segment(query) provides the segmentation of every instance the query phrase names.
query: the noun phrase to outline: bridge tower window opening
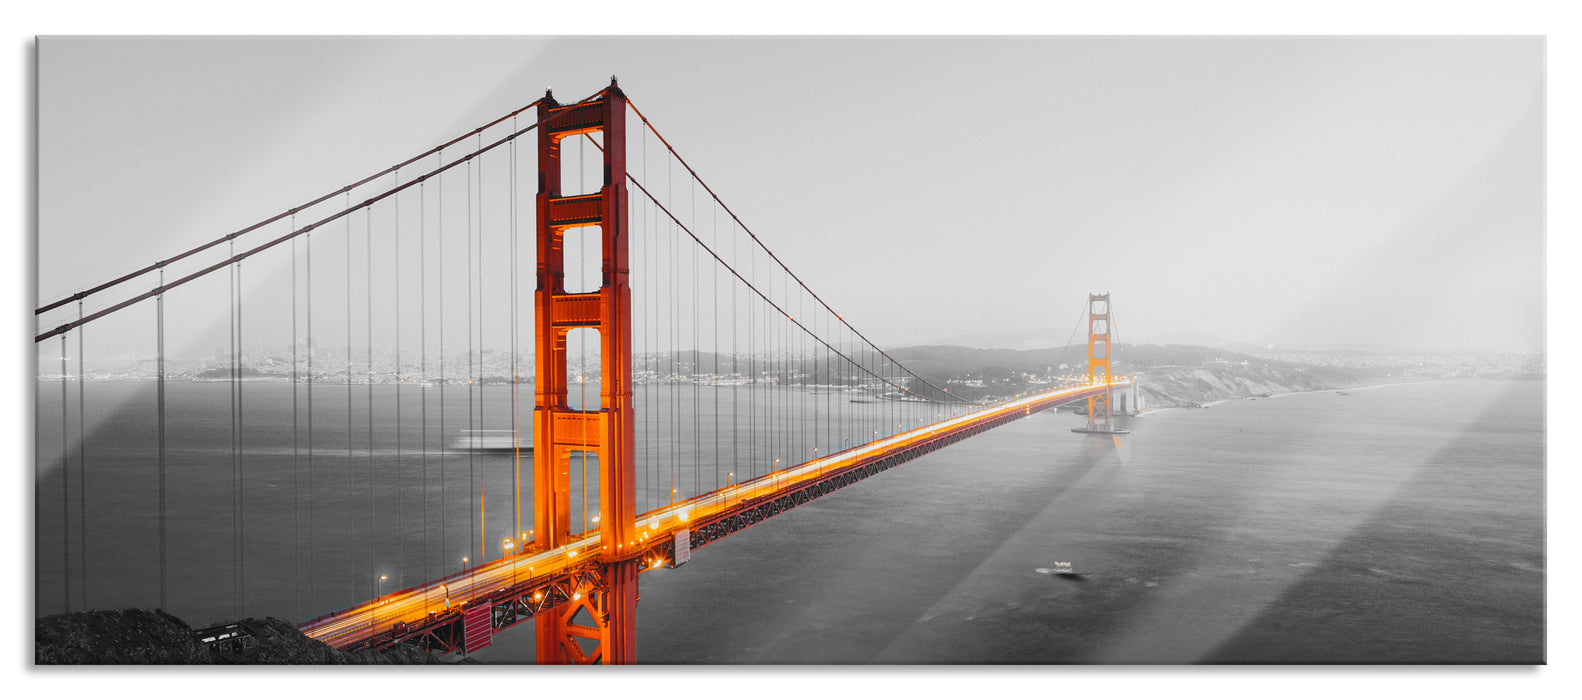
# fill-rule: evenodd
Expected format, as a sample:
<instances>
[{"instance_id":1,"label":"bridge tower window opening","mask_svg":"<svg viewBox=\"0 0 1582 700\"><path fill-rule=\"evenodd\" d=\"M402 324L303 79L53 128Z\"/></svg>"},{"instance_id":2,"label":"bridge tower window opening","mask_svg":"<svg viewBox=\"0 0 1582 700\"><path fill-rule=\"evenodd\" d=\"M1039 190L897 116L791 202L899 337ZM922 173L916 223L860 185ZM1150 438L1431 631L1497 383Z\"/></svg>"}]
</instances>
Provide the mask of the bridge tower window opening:
<instances>
[{"instance_id":1,"label":"bridge tower window opening","mask_svg":"<svg viewBox=\"0 0 1582 700\"><path fill-rule=\"evenodd\" d=\"M558 143L553 145L559 165L560 197L574 197L597 194L603 186L604 181L601 172L605 139L600 126L555 133Z\"/></svg>"},{"instance_id":2,"label":"bridge tower window opening","mask_svg":"<svg viewBox=\"0 0 1582 700\"><path fill-rule=\"evenodd\" d=\"M563 284L565 293L572 294L596 293L602 285L603 231L599 226L580 226L565 230L561 243L561 251L564 274Z\"/></svg>"}]
</instances>

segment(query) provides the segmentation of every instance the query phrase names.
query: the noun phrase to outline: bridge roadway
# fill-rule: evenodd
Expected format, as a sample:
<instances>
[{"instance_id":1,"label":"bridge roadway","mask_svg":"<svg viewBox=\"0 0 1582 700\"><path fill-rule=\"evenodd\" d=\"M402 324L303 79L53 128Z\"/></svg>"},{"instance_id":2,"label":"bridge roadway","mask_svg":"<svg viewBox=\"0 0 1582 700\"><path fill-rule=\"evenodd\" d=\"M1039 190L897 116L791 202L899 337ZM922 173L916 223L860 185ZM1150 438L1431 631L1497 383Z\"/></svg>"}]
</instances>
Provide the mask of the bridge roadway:
<instances>
[{"instance_id":1,"label":"bridge roadway","mask_svg":"<svg viewBox=\"0 0 1582 700\"><path fill-rule=\"evenodd\" d=\"M298 626L307 635L341 649L375 648L406 641L443 653L461 648L462 610L485 603L493 607L492 628L501 630L573 599L598 581L602 546L597 530L551 551L506 557L341 610L321 615ZM1105 385L1082 385L1026 395L963 416L947 419L735 484L643 514L637 520L641 541L634 544L627 558L641 558L644 570L673 565L676 532L688 532L689 549L695 549L836 489L1003 422L1103 393ZM1124 377L1109 385L1110 390L1130 383Z\"/></svg>"}]
</instances>

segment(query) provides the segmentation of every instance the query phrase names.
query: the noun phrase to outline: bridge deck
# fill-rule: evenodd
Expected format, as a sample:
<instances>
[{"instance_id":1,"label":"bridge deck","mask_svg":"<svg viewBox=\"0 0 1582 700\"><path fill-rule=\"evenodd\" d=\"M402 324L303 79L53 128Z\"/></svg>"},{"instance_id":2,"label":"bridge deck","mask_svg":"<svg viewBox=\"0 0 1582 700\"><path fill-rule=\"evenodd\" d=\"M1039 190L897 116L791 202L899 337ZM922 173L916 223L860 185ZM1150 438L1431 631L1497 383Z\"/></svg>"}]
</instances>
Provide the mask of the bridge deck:
<instances>
[{"instance_id":1,"label":"bridge deck","mask_svg":"<svg viewBox=\"0 0 1582 700\"><path fill-rule=\"evenodd\" d=\"M646 571L672 563L675 534L686 530L693 550L851 483L1003 422L1102 393L1105 385L1084 385L1026 396L969 414L948 419L738 483L641 515L636 521L642 537L622 559L640 558ZM299 627L306 635L340 648L382 647L399 641L418 641L427 647L448 651L460 647L461 609L484 604L494 606L493 627L501 630L568 601L588 578L597 577L604 546L597 531L566 545L546 552L507 557L303 622ZM1126 385L1118 381L1107 388Z\"/></svg>"}]
</instances>

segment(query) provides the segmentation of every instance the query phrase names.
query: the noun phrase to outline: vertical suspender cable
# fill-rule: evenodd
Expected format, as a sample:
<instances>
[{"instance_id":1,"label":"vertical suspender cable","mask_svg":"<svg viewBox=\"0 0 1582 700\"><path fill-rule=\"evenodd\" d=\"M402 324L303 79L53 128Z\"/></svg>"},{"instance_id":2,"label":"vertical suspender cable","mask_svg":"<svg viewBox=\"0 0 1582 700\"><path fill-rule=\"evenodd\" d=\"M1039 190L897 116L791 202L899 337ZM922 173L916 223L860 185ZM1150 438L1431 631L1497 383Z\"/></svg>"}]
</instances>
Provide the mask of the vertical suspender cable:
<instances>
[{"instance_id":1,"label":"vertical suspender cable","mask_svg":"<svg viewBox=\"0 0 1582 700\"><path fill-rule=\"evenodd\" d=\"M157 359L156 396L158 420L158 517L160 609L168 607L167 590L166 504L165 482L166 468L166 426L164 340L164 306L163 301L164 273L162 265L159 271L159 283L161 291L156 297L156 343Z\"/></svg>"},{"instance_id":2,"label":"vertical suspender cable","mask_svg":"<svg viewBox=\"0 0 1582 700\"><path fill-rule=\"evenodd\" d=\"M296 334L298 329L297 313L298 309L297 296L297 241L293 237L291 257L291 319L292 327L290 335L292 351L292 417L293 455L292 466L293 486L292 495L293 517L293 566L295 593L293 614L298 620L302 618L302 600L300 539L298 437L298 343ZM294 212L291 217L291 230L296 230Z\"/></svg>"},{"instance_id":3,"label":"vertical suspender cable","mask_svg":"<svg viewBox=\"0 0 1582 700\"><path fill-rule=\"evenodd\" d=\"M579 433L583 443L580 455L580 462L582 493L582 533L588 531L588 456L587 432L584 428ZM579 410L586 412L588 409L586 396L588 372L587 367L587 354L588 338L586 332L580 333ZM581 236L579 251L579 262L577 270L578 290L584 292L587 288L587 242L589 237L584 231ZM587 183L585 158L586 152L586 139L578 140L578 163L579 193L587 193ZM611 332L609 328L601 328L602 332Z\"/></svg>"},{"instance_id":4,"label":"vertical suspender cable","mask_svg":"<svg viewBox=\"0 0 1582 700\"><path fill-rule=\"evenodd\" d=\"M715 489L719 488L719 415L720 404L719 395L719 355L720 351L719 334L719 320L718 267L711 268L713 285L713 308L714 312L713 327L714 340L713 344L714 360L714 388L712 394L714 421ZM713 215L713 236L718 247L717 210L711 207Z\"/></svg>"},{"instance_id":5,"label":"vertical suspender cable","mask_svg":"<svg viewBox=\"0 0 1582 700\"><path fill-rule=\"evenodd\" d=\"M308 499L308 598L310 611L316 611L318 607L314 604L316 551L314 546L315 514L314 448L313 389L315 383L313 353L311 245L311 231L304 236L305 276L305 322L307 365L307 453Z\"/></svg>"},{"instance_id":6,"label":"vertical suspender cable","mask_svg":"<svg viewBox=\"0 0 1582 700\"><path fill-rule=\"evenodd\" d=\"M402 421L402 385L400 303L402 290L400 276L400 258L401 221L399 209L400 197L395 197L393 205L394 233L393 241L392 292L393 299L395 344L394 351L395 413L396 490L398 499L396 536L397 554L395 570L396 582L395 589L401 589L405 570L404 545L406 530L404 495L406 487L402 449L403 428ZM395 172L393 181L399 187L399 172Z\"/></svg>"},{"instance_id":7,"label":"vertical suspender cable","mask_svg":"<svg viewBox=\"0 0 1582 700\"><path fill-rule=\"evenodd\" d=\"M371 207L365 208L365 216L366 328L366 378L368 460L367 469L368 537L367 541L372 556L370 562L371 566L377 566L378 560L375 495L373 426L374 421L373 386L373 329L373 305L372 301L373 251L371 243L372 214ZM399 479L399 462L397 462L397 479ZM379 590L376 584L376 595ZM370 571L370 576L376 572Z\"/></svg>"},{"instance_id":8,"label":"vertical suspender cable","mask_svg":"<svg viewBox=\"0 0 1582 700\"><path fill-rule=\"evenodd\" d=\"M429 536L428 467L429 463L427 421L427 391L428 387L426 343L427 339L426 322L427 299L426 294L426 181L419 182L419 254L420 288L419 300L420 316L420 433L422 501L423 557L419 566L420 578L427 579L431 561L429 547Z\"/></svg>"},{"instance_id":9,"label":"vertical suspender cable","mask_svg":"<svg viewBox=\"0 0 1582 700\"><path fill-rule=\"evenodd\" d=\"M692 407L694 440L694 490L691 495L696 496L701 493L701 409L698 380L698 374L701 363L700 319L701 319L699 293L698 246L693 244L691 269L693 286L691 295L693 303L691 319L693 332L693 361L690 377L693 401ZM697 227L696 208L696 185L694 179L692 189L690 219L693 227Z\"/></svg>"},{"instance_id":10,"label":"vertical suspender cable","mask_svg":"<svg viewBox=\"0 0 1582 700\"><path fill-rule=\"evenodd\" d=\"M782 365L781 399L782 403L780 445L780 454L786 455L784 466L789 467L796 464L796 434L792 424L793 410L790 384L792 340L790 334L792 329L788 316L783 314L777 320L777 325L781 330L779 341L781 345ZM782 276L783 285L782 298L788 308L790 300L789 295L788 278Z\"/></svg>"},{"instance_id":11,"label":"vertical suspender cable","mask_svg":"<svg viewBox=\"0 0 1582 700\"><path fill-rule=\"evenodd\" d=\"M517 248L518 215L516 182L517 170L517 142L515 138L510 142L508 184L509 200L509 224L508 229L510 262L509 269L510 321L510 337L511 401L513 468L512 477L513 518L513 537L518 537L522 534L521 524L520 441L518 377L517 353L518 347ZM526 551L526 538L521 538L518 551ZM512 133L516 132L516 118L513 116Z\"/></svg>"},{"instance_id":12,"label":"vertical suspender cable","mask_svg":"<svg viewBox=\"0 0 1582 700\"><path fill-rule=\"evenodd\" d=\"M731 312L732 380L731 396L732 400L732 438L733 458L731 462L733 469L740 469L738 417L739 408L738 397L741 378L739 370L738 338L739 334L737 304L737 282L731 282L732 303ZM734 268L738 263L738 238L732 235L732 264Z\"/></svg>"},{"instance_id":13,"label":"vertical suspender cable","mask_svg":"<svg viewBox=\"0 0 1582 700\"><path fill-rule=\"evenodd\" d=\"M60 346L61 380L62 414L62 462L61 466L62 498L63 578L63 612L71 611L70 598L71 571L70 567L69 492L69 435L68 400L67 341L66 334L62 334Z\"/></svg>"},{"instance_id":14,"label":"vertical suspender cable","mask_svg":"<svg viewBox=\"0 0 1582 700\"><path fill-rule=\"evenodd\" d=\"M639 216L643 224L643 273L655 283L644 296L643 314L647 324L644 334L644 351L651 369L650 384L645 393L645 409L643 413L647 462L644 469L646 485L644 501L647 510L653 510L657 505L658 462L655 452L658 441L653 418L657 391L661 385L657 382L658 368L656 360L658 315L657 276L654 249L654 228L648 216ZM643 171L645 180L648 172L647 139L645 132L643 142Z\"/></svg>"},{"instance_id":15,"label":"vertical suspender cable","mask_svg":"<svg viewBox=\"0 0 1582 700\"><path fill-rule=\"evenodd\" d=\"M633 499L633 506L640 514L649 511L649 494L653 487L653 478L648 474L652 463L649 453L649 447L653 442L653 432L649 430L649 397L653 396L652 385L642 393L642 409L637 414L642 420L642 444L636 446L640 459L638 473L642 475L642 493ZM649 315L649 296L644 288L641 295L635 295L643 304L638 310L638 317L642 319L642 333L638 334L639 354L643 358L649 357L649 329L653 322ZM649 230L638 231L638 237L642 242L642 271L649 269ZM642 143L642 176L649 177L649 139L643 138ZM640 211L632 220L645 228L649 219ZM638 283L644 282L640 273ZM642 201L638 201L638 206L642 207ZM626 119L624 111L621 118Z\"/></svg>"},{"instance_id":16,"label":"vertical suspender cable","mask_svg":"<svg viewBox=\"0 0 1582 700\"><path fill-rule=\"evenodd\" d=\"M657 208L650 208L651 216L646 238L652 241L652 249L644 265L652 284L650 290L649 312L651 317L651 342L649 346L650 359L656 379L650 401L649 419L650 449L650 458L652 474L650 510L657 509L661 500L658 486L663 480L659 450L659 423L657 416L659 401L658 390L666 388L666 382L658 381L660 376L658 360L660 341L660 320L662 298L659 292L659 258L661 251L658 235L660 230ZM647 177L646 135L645 137L644 173Z\"/></svg>"},{"instance_id":17,"label":"vertical suspender cable","mask_svg":"<svg viewBox=\"0 0 1582 700\"><path fill-rule=\"evenodd\" d=\"M237 485L239 450L238 446L237 401L239 366L237 351L237 310L236 299L238 264L232 264L230 268L229 294L230 298L230 322L228 328L228 337L230 345L230 375L231 467L231 492L233 583L233 605L240 605L240 578L238 566L241 554L237 541L239 534L239 523L238 518L240 510ZM230 249L229 254L234 258L234 240L229 243Z\"/></svg>"},{"instance_id":18,"label":"vertical suspender cable","mask_svg":"<svg viewBox=\"0 0 1582 700\"><path fill-rule=\"evenodd\" d=\"M235 483L236 516L237 520L235 545L237 606L237 616L240 617L245 607L245 470L244 456L245 438L245 414L242 378L242 360L244 351L243 328L243 289L242 264L239 260L236 265L236 294L237 380L236 387L237 439Z\"/></svg>"},{"instance_id":19,"label":"vertical suspender cable","mask_svg":"<svg viewBox=\"0 0 1582 700\"><path fill-rule=\"evenodd\" d=\"M439 397L439 430L441 440L439 446L441 493L439 518L440 526L440 536L439 540L441 549L448 545L446 515L447 517L447 490L445 424L445 390L448 379L445 372L444 339L444 251L445 247L444 234L445 225L444 210L443 173L437 182L437 195L438 239L437 250L439 323L438 332L438 369L440 386ZM440 154L440 163L443 164L443 154Z\"/></svg>"},{"instance_id":20,"label":"vertical suspender cable","mask_svg":"<svg viewBox=\"0 0 1582 700\"><path fill-rule=\"evenodd\" d=\"M346 455L345 463L347 480L346 501L347 526L345 533L348 540L349 567L348 574L352 600L357 598L357 586L358 562L362 548L358 547L355 523L355 507L356 483L353 459L353 415L352 358L353 354L352 337L352 319L351 302L352 298L351 273L352 266L351 225L351 214L344 217L345 223L345 322L346 334L345 357L346 361L345 378L347 416ZM346 194L346 208L351 209L350 190Z\"/></svg>"},{"instance_id":21,"label":"vertical suspender cable","mask_svg":"<svg viewBox=\"0 0 1582 700\"><path fill-rule=\"evenodd\" d=\"M756 477L758 469L762 465L758 451L758 442L759 428L757 419L758 415L757 388L760 379L757 364L758 331L757 326L757 304L749 303L746 309L748 324L748 373L751 378L749 386L749 409L750 473ZM749 276L753 286L758 284L756 269L756 253L749 248Z\"/></svg>"},{"instance_id":22,"label":"vertical suspender cable","mask_svg":"<svg viewBox=\"0 0 1582 700\"><path fill-rule=\"evenodd\" d=\"M470 506L468 513L468 521L470 530L468 549L477 536L476 521L470 516L479 509L473 494L475 478L474 456L478 434L475 429L473 397L474 393L473 296L473 195L474 162L470 157L467 161L467 180L466 205L467 277L463 279L467 290L467 317L466 332L468 349L467 362L468 429L469 435L467 456L469 476L468 487ZM482 563L481 552L474 552L470 560L476 563Z\"/></svg>"},{"instance_id":23,"label":"vertical suspender cable","mask_svg":"<svg viewBox=\"0 0 1582 700\"><path fill-rule=\"evenodd\" d=\"M41 460L35 460L35 493L34 504L41 504L44 499L43 489L45 468L45 462ZM43 532L45 528L43 521L43 510L35 506L34 511L34 522L35 533ZM39 387L44 388L41 381Z\"/></svg>"},{"instance_id":24,"label":"vertical suspender cable","mask_svg":"<svg viewBox=\"0 0 1582 700\"><path fill-rule=\"evenodd\" d=\"M477 375L478 393L478 424L481 430L486 424L484 414L484 353L485 345L484 332L485 322L483 284L484 236L484 175L483 160L480 155L477 166L478 250L478 269L476 282L478 289L478 371ZM481 478L474 492L477 496L478 512L479 562L483 561L487 555L487 549L484 541L486 537L486 504L483 493L486 482ZM481 148L481 132L479 136Z\"/></svg>"},{"instance_id":25,"label":"vertical suspender cable","mask_svg":"<svg viewBox=\"0 0 1582 700\"><path fill-rule=\"evenodd\" d=\"M679 267L679 255L674 222L666 227L670 234L671 270L671 307L670 322L667 324L671 331L671 369L670 376L673 387L671 400L672 408L671 444L670 487L669 503L674 504L677 488L676 483L680 458L680 398L678 353L679 349L680 282ZM667 202L673 203L673 163L667 159Z\"/></svg>"},{"instance_id":26,"label":"vertical suspender cable","mask_svg":"<svg viewBox=\"0 0 1582 700\"><path fill-rule=\"evenodd\" d=\"M86 525L86 515L87 511L86 498L87 485L86 478L86 431L85 408L85 364L84 335L85 329L79 326L78 331L78 363L79 453L78 457L79 477L79 535L81 539L81 546L79 550L79 571L81 582L81 609L87 610L88 583L87 550L88 535ZM78 299L79 324L83 316L83 300Z\"/></svg>"}]
</instances>

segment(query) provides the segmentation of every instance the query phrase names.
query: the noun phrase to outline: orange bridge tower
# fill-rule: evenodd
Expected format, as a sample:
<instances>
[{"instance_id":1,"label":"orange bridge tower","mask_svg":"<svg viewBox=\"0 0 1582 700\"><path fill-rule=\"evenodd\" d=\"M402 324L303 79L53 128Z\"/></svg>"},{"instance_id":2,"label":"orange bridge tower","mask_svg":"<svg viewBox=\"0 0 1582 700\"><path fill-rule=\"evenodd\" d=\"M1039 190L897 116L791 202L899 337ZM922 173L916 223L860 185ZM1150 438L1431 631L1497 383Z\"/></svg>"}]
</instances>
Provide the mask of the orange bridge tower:
<instances>
[{"instance_id":1,"label":"orange bridge tower","mask_svg":"<svg viewBox=\"0 0 1582 700\"><path fill-rule=\"evenodd\" d=\"M1090 384L1109 385L1112 379L1111 368L1111 358L1112 354L1109 293L1089 295L1088 376ZM1101 394L1088 398L1087 407L1088 420L1085 428L1075 428L1072 432L1099 434L1124 434L1130 431L1114 429L1112 421L1112 394L1108 390Z\"/></svg>"},{"instance_id":2,"label":"orange bridge tower","mask_svg":"<svg viewBox=\"0 0 1582 700\"><path fill-rule=\"evenodd\" d=\"M640 551L623 552L623 544L635 540L634 441L631 328L631 290L629 284L626 154L626 98L614 80L599 98L563 107L548 92L539 106L539 188L537 196L537 285L535 294L534 523L533 551L546 551L572 542L570 495L570 465L573 452L597 457L598 527L605 549L585 554L596 563L567 604L537 616L537 662L544 664L587 663L624 664L635 661L635 621ZM573 410L568 404L567 337L573 329L589 329L599 336L600 405ZM597 191L562 196L561 140L603 132L602 184ZM594 235L584 235L588 248L597 240L602 256L600 287L593 290L566 290L565 236L571 228L598 227Z\"/></svg>"}]
</instances>

